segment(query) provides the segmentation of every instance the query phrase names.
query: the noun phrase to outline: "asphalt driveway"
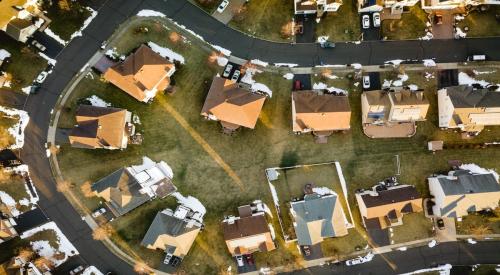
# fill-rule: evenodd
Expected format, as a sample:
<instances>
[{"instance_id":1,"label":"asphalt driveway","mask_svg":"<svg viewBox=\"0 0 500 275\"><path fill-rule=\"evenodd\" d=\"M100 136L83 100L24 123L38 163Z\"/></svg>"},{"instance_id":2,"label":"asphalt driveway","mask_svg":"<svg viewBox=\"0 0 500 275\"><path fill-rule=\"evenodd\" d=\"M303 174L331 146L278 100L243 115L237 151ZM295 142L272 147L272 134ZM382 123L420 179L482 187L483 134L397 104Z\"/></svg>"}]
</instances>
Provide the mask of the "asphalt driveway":
<instances>
[{"instance_id":1,"label":"asphalt driveway","mask_svg":"<svg viewBox=\"0 0 500 275\"><path fill-rule=\"evenodd\" d=\"M373 13L366 12L362 13L361 13L359 19L360 17L361 22L360 26L362 33L364 42L365 41L376 41L381 39L381 30L380 26L378 27L374 27L373 22ZM369 20L370 24L368 29L363 28L363 16L365 16L365 15L369 16Z\"/></svg>"}]
</instances>

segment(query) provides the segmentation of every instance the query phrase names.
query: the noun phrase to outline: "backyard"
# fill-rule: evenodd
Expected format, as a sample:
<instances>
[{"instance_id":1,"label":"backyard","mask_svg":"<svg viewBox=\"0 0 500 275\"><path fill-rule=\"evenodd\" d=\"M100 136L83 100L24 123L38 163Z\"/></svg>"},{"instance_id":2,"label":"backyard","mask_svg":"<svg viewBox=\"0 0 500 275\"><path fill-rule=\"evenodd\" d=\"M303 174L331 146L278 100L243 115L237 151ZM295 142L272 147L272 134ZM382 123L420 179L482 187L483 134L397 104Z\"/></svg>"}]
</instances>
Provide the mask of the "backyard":
<instances>
[{"instance_id":1,"label":"backyard","mask_svg":"<svg viewBox=\"0 0 500 275\"><path fill-rule=\"evenodd\" d=\"M460 21L458 25L463 31L465 27L468 27L467 37L500 36L500 19L496 18L500 12L500 7L496 5L484 5L484 7L488 7L487 11L482 11L478 8L467 15L464 20Z\"/></svg>"},{"instance_id":2,"label":"backyard","mask_svg":"<svg viewBox=\"0 0 500 275\"><path fill-rule=\"evenodd\" d=\"M330 136L328 144L316 145L310 135L293 135L290 128L291 120L290 92L292 81L283 78L282 74L264 72L255 76L255 80L264 83L273 91L273 97L266 100L258 122L254 130L242 129L232 136L222 134L218 122L206 121L199 115L213 76L222 69L211 57L212 52L193 38L180 39L173 25L169 31L163 27L161 22L149 21L145 23L134 23L118 42L109 44L116 47L119 53L127 53L143 42L153 41L185 56L186 62L178 68L174 75L176 93L172 95L159 94L152 104L143 104L111 85L100 81L98 76L85 78L76 88L62 112L60 127L71 127L74 123L74 114L78 101L91 95L96 95L117 107L125 108L139 115L144 141L143 145L131 145L124 151L88 150L72 148L67 144L62 145L58 154L59 164L65 179L72 183L72 189L91 211L97 206L98 199L88 199L80 189L84 182L93 182L123 166L140 163L142 156L147 156L156 161L164 160L173 168L174 176L173 181L181 193L198 198L206 206L205 226L180 268L191 274L205 274L223 271L234 264L221 237L220 222L223 217L241 205L260 198L271 207L272 199L264 172L264 168L301 164L340 161L348 186L348 193L352 194L356 189L370 187L378 181L395 174L394 156L398 154L401 161L400 183L414 184L424 197L428 196L426 177L434 172L447 169L447 159L460 159L466 163L473 162L488 168L500 169L498 161L500 150L492 148L477 150L462 146L433 154L427 151L427 141L438 139L455 144L477 143L496 140L500 132L500 127L490 127L473 140L461 140L459 134L452 131L440 131L437 127L437 107L434 81L423 87L431 103L427 121L420 123L415 136L408 139L370 139L363 134L360 122L360 87L354 86L354 80L350 80L342 87L348 91L352 113L350 132ZM161 260L163 253L144 249L138 245L157 211L175 205L172 197L148 203L113 222L116 233L113 237L119 245L134 253L154 267ZM259 266L294 265L299 259L295 245L284 245L277 221L273 218L273 225L276 231L278 250L255 255ZM364 246L363 231L335 240L329 240L322 245L328 256L337 253L348 253L347 247ZM154 32L138 33L133 30L144 25ZM354 215L359 215L356 208L351 207ZM355 199L349 198L352 206Z\"/></svg>"},{"instance_id":3,"label":"backyard","mask_svg":"<svg viewBox=\"0 0 500 275\"><path fill-rule=\"evenodd\" d=\"M422 10L420 4L416 4L410 8L408 12L403 12L401 19L387 19L382 21L382 26L381 30L383 38L389 40L398 40L419 39L425 35L426 23L428 20L426 12Z\"/></svg>"},{"instance_id":4,"label":"backyard","mask_svg":"<svg viewBox=\"0 0 500 275\"><path fill-rule=\"evenodd\" d=\"M320 22L316 25L316 36L328 36L330 41L355 41L360 40L361 31L360 30L360 22L359 15L357 11L357 1L344 1L337 12L327 13L322 17Z\"/></svg>"}]
</instances>

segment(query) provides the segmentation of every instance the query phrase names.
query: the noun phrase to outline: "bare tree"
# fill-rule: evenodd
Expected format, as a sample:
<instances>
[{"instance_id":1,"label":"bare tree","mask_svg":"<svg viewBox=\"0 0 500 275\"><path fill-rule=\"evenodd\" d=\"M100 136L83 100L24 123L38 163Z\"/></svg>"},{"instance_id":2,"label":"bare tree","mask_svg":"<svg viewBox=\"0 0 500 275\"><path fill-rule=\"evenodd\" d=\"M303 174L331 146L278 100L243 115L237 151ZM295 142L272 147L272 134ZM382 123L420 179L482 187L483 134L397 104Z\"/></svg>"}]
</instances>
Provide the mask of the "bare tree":
<instances>
[{"instance_id":1,"label":"bare tree","mask_svg":"<svg viewBox=\"0 0 500 275\"><path fill-rule=\"evenodd\" d=\"M89 198L94 196L94 194L91 189L91 185L90 181L87 181L83 183L80 188L82 192L85 197Z\"/></svg>"},{"instance_id":2,"label":"bare tree","mask_svg":"<svg viewBox=\"0 0 500 275\"><path fill-rule=\"evenodd\" d=\"M104 225L103 225L94 229L92 235L95 240L103 240L109 237L113 234L114 230L112 226L110 224L106 224Z\"/></svg>"},{"instance_id":3,"label":"bare tree","mask_svg":"<svg viewBox=\"0 0 500 275\"><path fill-rule=\"evenodd\" d=\"M281 32L280 32L282 37L285 38L289 38L294 35L293 22L291 21L289 21L281 27Z\"/></svg>"}]
</instances>

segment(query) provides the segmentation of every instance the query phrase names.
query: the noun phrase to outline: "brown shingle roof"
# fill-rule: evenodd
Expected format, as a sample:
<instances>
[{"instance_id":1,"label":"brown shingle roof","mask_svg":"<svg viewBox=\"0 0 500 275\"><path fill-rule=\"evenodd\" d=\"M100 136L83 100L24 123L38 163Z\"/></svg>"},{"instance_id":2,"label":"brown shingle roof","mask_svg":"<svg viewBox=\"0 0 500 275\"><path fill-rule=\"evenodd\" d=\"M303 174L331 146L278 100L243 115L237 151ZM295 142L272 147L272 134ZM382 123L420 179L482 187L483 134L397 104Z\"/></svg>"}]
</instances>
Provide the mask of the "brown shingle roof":
<instances>
[{"instance_id":1,"label":"brown shingle roof","mask_svg":"<svg viewBox=\"0 0 500 275\"><path fill-rule=\"evenodd\" d=\"M104 74L104 78L138 100L143 101L147 98L146 91L166 87L170 81L167 73L176 66L145 45L141 45L134 53L130 55L122 62L109 68Z\"/></svg>"},{"instance_id":2,"label":"brown shingle roof","mask_svg":"<svg viewBox=\"0 0 500 275\"><path fill-rule=\"evenodd\" d=\"M125 127L127 115L127 111L124 109L92 106L88 105L80 105L77 110L76 115L77 127L72 129L69 135L70 142L74 147L93 148L101 148L105 146L110 146L116 148L121 148L123 139L125 134Z\"/></svg>"},{"instance_id":3,"label":"brown shingle roof","mask_svg":"<svg viewBox=\"0 0 500 275\"><path fill-rule=\"evenodd\" d=\"M229 240L252 236L264 233L270 232L269 228L264 215L256 215L254 216L246 217L235 220L234 223L230 224L226 222L222 223L223 234L225 240Z\"/></svg>"},{"instance_id":4,"label":"brown shingle roof","mask_svg":"<svg viewBox=\"0 0 500 275\"><path fill-rule=\"evenodd\" d=\"M216 76L215 76L202 109L201 114L205 116L211 115L215 116L219 120L242 126L249 128L254 128L264 103L266 97L263 95L257 94L242 88L236 83L230 80Z\"/></svg>"},{"instance_id":5,"label":"brown shingle roof","mask_svg":"<svg viewBox=\"0 0 500 275\"><path fill-rule=\"evenodd\" d=\"M365 204L367 208L373 207L395 203L399 202L408 201L421 198L420 194L418 192L414 186L409 186L404 187L391 189L388 190L378 191L378 196L372 196L368 194L362 195L361 197Z\"/></svg>"}]
</instances>

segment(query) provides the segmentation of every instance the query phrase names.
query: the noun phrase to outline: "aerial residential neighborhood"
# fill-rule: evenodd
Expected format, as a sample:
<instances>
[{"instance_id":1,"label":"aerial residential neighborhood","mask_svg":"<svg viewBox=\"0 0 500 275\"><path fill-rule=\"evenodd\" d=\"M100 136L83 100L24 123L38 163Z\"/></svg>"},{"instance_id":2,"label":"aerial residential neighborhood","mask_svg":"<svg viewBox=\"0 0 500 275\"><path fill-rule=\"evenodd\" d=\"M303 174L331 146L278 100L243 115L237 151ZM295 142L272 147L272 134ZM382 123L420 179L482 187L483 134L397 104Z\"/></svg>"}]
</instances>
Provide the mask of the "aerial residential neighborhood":
<instances>
[{"instance_id":1,"label":"aerial residential neighborhood","mask_svg":"<svg viewBox=\"0 0 500 275\"><path fill-rule=\"evenodd\" d=\"M132 1L114 0L0 0L0 274L126 275L131 274L264 274L500 274L500 1L368 0L163 0Z\"/></svg>"}]
</instances>

